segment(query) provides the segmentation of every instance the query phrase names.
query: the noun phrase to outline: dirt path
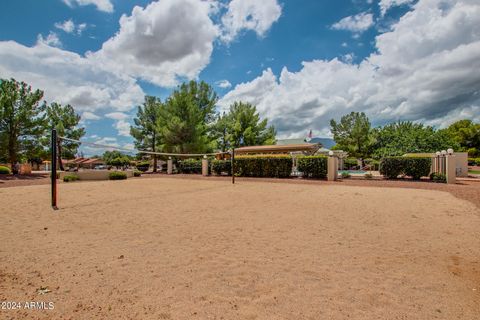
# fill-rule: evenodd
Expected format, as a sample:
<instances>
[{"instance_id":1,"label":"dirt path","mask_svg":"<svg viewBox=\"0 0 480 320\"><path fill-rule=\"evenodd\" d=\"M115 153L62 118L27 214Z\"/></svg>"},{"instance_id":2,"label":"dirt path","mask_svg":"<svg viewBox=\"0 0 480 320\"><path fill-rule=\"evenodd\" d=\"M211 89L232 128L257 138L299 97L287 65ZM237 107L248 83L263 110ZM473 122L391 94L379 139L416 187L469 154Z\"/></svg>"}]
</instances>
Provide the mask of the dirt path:
<instances>
[{"instance_id":1,"label":"dirt path","mask_svg":"<svg viewBox=\"0 0 480 320\"><path fill-rule=\"evenodd\" d=\"M0 189L0 301L41 301L54 303L54 310L0 310L0 318L6 319L358 319L475 319L480 313L480 218L476 207L447 193L429 190L356 187L342 185L265 183L244 181L234 186L224 180L200 180L164 178L61 184L59 198L60 210L52 211L49 207L48 185ZM41 295L38 290L45 287L51 292Z\"/></svg>"}]
</instances>

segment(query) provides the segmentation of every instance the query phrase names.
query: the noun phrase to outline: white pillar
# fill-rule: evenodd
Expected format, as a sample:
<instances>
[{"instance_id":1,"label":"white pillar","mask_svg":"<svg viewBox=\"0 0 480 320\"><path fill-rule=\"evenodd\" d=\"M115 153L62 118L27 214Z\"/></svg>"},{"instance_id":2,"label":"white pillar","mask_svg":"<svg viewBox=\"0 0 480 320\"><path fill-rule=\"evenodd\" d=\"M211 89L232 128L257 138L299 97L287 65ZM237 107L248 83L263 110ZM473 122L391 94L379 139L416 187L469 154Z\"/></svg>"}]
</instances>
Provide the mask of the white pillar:
<instances>
[{"instance_id":1,"label":"white pillar","mask_svg":"<svg viewBox=\"0 0 480 320\"><path fill-rule=\"evenodd\" d=\"M333 181L337 180L338 176L338 163L337 158L332 155L329 155L327 165L327 180L329 181Z\"/></svg>"},{"instance_id":2,"label":"white pillar","mask_svg":"<svg viewBox=\"0 0 480 320\"><path fill-rule=\"evenodd\" d=\"M453 152L446 155L445 158L446 166L445 164L446 170L446 179L448 184L455 184L456 182L456 162L455 155L453 155Z\"/></svg>"},{"instance_id":3,"label":"white pillar","mask_svg":"<svg viewBox=\"0 0 480 320\"><path fill-rule=\"evenodd\" d=\"M173 162L170 156L169 159L167 161L167 174L172 174L173 172Z\"/></svg>"},{"instance_id":4,"label":"white pillar","mask_svg":"<svg viewBox=\"0 0 480 320\"><path fill-rule=\"evenodd\" d=\"M206 156L207 155L205 155L202 160L202 175L204 176L208 176L208 160Z\"/></svg>"}]
</instances>

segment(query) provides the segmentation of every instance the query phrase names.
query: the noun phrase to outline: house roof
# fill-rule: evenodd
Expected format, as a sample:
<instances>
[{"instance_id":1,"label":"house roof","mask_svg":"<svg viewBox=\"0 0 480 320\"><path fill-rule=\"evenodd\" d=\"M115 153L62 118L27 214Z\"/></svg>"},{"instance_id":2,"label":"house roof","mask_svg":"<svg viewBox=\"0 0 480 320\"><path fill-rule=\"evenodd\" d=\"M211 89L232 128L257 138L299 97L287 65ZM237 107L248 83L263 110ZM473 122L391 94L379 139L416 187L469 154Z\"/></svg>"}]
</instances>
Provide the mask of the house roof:
<instances>
[{"instance_id":1,"label":"house roof","mask_svg":"<svg viewBox=\"0 0 480 320\"><path fill-rule=\"evenodd\" d=\"M99 163L103 163L105 162L101 159L97 158L93 158L91 159L86 159L86 161L83 161L82 164L92 164Z\"/></svg>"},{"instance_id":2,"label":"house roof","mask_svg":"<svg viewBox=\"0 0 480 320\"><path fill-rule=\"evenodd\" d=\"M313 152L317 150L320 146L318 144L304 143L299 144L277 145L248 146L235 149L235 153L241 154L244 153L269 153L273 152L278 153L285 153L299 151L306 151Z\"/></svg>"}]
</instances>

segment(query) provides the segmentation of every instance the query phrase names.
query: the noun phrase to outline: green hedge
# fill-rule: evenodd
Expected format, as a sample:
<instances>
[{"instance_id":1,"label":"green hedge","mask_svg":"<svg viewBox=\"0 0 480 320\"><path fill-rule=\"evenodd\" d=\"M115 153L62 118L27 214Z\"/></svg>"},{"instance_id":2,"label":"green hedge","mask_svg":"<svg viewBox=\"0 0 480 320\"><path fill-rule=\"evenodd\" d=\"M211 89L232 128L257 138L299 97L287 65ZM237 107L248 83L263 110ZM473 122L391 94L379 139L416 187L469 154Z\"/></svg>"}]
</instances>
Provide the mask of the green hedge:
<instances>
[{"instance_id":1,"label":"green hedge","mask_svg":"<svg viewBox=\"0 0 480 320\"><path fill-rule=\"evenodd\" d=\"M236 176L255 177L266 177L285 178L290 177L291 174L293 161L291 156L277 155L260 155L258 156L239 156L235 157L234 171Z\"/></svg>"},{"instance_id":2,"label":"green hedge","mask_svg":"<svg viewBox=\"0 0 480 320\"><path fill-rule=\"evenodd\" d=\"M324 156L307 156L303 157L299 157L297 160L297 170L303 173L303 176L309 178L325 178L327 175L327 162L328 158Z\"/></svg>"},{"instance_id":3,"label":"green hedge","mask_svg":"<svg viewBox=\"0 0 480 320\"><path fill-rule=\"evenodd\" d=\"M201 160L189 159L184 159L186 160L182 160L177 163L177 169L179 173L192 174L201 174L202 172L202 162Z\"/></svg>"},{"instance_id":4,"label":"green hedge","mask_svg":"<svg viewBox=\"0 0 480 320\"><path fill-rule=\"evenodd\" d=\"M63 177L63 181L66 182L76 181L79 180L78 176L74 175L66 175Z\"/></svg>"},{"instance_id":5,"label":"green hedge","mask_svg":"<svg viewBox=\"0 0 480 320\"><path fill-rule=\"evenodd\" d=\"M136 170L133 171L134 177L140 177L142 173L142 171Z\"/></svg>"},{"instance_id":6,"label":"green hedge","mask_svg":"<svg viewBox=\"0 0 480 320\"><path fill-rule=\"evenodd\" d=\"M0 174L11 174L11 170L8 167L4 166L0 166Z\"/></svg>"},{"instance_id":7,"label":"green hedge","mask_svg":"<svg viewBox=\"0 0 480 320\"><path fill-rule=\"evenodd\" d=\"M109 180L122 180L127 179L127 174L125 172L121 172L115 171L109 174Z\"/></svg>"},{"instance_id":8,"label":"green hedge","mask_svg":"<svg viewBox=\"0 0 480 320\"><path fill-rule=\"evenodd\" d=\"M219 175L220 175L223 173L225 173L230 176L231 174L231 161L229 160L213 160L211 163L211 170L214 174Z\"/></svg>"},{"instance_id":9,"label":"green hedge","mask_svg":"<svg viewBox=\"0 0 480 320\"><path fill-rule=\"evenodd\" d=\"M136 165L136 169L137 169L142 172L144 172L148 171L149 167L150 167L150 163L148 162L141 162Z\"/></svg>"},{"instance_id":10,"label":"green hedge","mask_svg":"<svg viewBox=\"0 0 480 320\"><path fill-rule=\"evenodd\" d=\"M430 172L431 168L431 163L432 159L429 157L388 157L382 159L380 165L380 173L389 179L394 179L401 175L406 175L411 177L415 180L419 180L421 177L428 176Z\"/></svg>"}]
</instances>

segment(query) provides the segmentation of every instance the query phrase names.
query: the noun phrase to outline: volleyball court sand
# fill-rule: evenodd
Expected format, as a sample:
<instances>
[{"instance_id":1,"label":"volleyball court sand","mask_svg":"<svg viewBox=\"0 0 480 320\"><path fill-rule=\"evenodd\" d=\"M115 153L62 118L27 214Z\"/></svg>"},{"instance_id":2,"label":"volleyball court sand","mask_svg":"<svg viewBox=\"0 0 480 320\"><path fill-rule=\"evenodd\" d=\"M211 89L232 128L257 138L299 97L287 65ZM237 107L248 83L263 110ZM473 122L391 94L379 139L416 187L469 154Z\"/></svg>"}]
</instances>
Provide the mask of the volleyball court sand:
<instances>
[{"instance_id":1,"label":"volleyball court sand","mask_svg":"<svg viewBox=\"0 0 480 320\"><path fill-rule=\"evenodd\" d=\"M447 193L429 190L265 183L243 181L233 186L227 181L172 179L167 178L59 184L59 211L52 211L49 206L49 185L0 189L0 301L41 301L54 303L54 310L0 310L1 319L352 319L476 319L480 313L480 222L478 208Z\"/></svg>"}]
</instances>

